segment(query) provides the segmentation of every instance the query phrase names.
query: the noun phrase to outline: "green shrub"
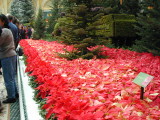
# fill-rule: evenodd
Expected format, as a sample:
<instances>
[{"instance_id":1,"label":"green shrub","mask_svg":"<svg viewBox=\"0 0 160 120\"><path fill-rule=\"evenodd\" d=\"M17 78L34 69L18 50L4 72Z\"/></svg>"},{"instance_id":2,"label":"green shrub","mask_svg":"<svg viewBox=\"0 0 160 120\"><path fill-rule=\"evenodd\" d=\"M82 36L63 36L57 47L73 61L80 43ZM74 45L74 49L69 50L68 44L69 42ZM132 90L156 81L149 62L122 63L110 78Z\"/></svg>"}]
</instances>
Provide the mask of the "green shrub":
<instances>
[{"instance_id":1,"label":"green shrub","mask_svg":"<svg viewBox=\"0 0 160 120\"><path fill-rule=\"evenodd\" d=\"M135 27L137 31L137 33L140 37L140 38L136 40L135 44L132 48L139 52L150 52L154 54L155 55L159 55L160 57L160 21L159 23L160 19L160 1L158 0L154 0L154 3L153 0L143 0L141 4L141 9L143 9L143 12L140 13L137 18L138 23L137 24ZM146 7L146 6L150 6L151 8Z\"/></svg>"},{"instance_id":2,"label":"green shrub","mask_svg":"<svg viewBox=\"0 0 160 120\"><path fill-rule=\"evenodd\" d=\"M128 19L127 21L123 20L121 21L115 21L115 25L114 28L115 26L114 37L135 37L136 35L135 28L134 30L135 21L131 20L129 21Z\"/></svg>"},{"instance_id":3,"label":"green shrub","mask_svg":"<svg viewBox=\"0 0 160 120\"><path fill-rule=\"evenodd\" d=\"M50 41L48 42L52 41L56 41L56 39L53 35L52 37L52 34L48 34L46 33L44 37L42 39L46 41Z\"/></svg>"},{"instance_id":4,"label":"green shrub","mask_svg":"<svg viewBox=\"0 0 160 120\"><path fill-rule=\"evenodd\" d=\"M30 23L24 23L26 24L22 24L25 26L30 26Z\"/></svg>"},{"instance_id":5,"label":"green shrub","mask_svg":"<svg viewBox=\"0 0 160 120\"><path fill-rule=\"evenodd\" d=\"M111 14L109 15L103 16L100 20L102 24L103 25L98 26L99 30L96 31L96 34L99 35L105 35L107 37L135 37L136 35L136 33L134 29L134 26L136 22L135 16L134 15L120 14Z\"/></svg>"},{"instance_id":6,"label":"green shrub","mask_svg":"<svg viewBox=\"0 0 160 120\"><path fill-rule=\"evenodd\" d=\"M73 23L73 21L68 17L61 17L63 18L59 18L57 21L57 22L54 27L53 35L58 37L61 36L61 32L65 30L66 29L68 28L64 25L67 23L68 25L72 25Z\"/></svg>"},{"instance_id":7,"label":"green shrub","mask_svg":"<svg viewBox=\"0 0 160 120\"><path fill-rule=\"evenodd\" d=\"M46 24L44 19L43 18L42 13L42 9L39 9L39 11L35 21L34 28L35 32L33 34L33 39L38 39L36 40L43 38L44 37L45 27Z\"/></svg>"}]
</instances>

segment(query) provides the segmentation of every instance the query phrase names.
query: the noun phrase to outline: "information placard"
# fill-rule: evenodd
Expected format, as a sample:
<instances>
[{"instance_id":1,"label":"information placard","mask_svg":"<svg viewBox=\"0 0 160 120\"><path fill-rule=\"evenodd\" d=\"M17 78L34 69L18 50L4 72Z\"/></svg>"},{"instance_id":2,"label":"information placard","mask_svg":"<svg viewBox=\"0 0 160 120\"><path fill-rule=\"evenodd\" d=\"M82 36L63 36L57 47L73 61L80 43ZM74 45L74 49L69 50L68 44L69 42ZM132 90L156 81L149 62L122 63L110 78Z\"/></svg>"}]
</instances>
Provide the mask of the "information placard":
<instances>
[{"instance_id":1,"label":"information placard","mask_svg":"<svg viewBox=\"0 0 160 120\"><path fill-rule=\"evenodd\" d=\"M148 74L141 72L138 74L138 76L132 81L142 87L146 87L151 81L154 77Z\"/></svg>"}]
</instances>

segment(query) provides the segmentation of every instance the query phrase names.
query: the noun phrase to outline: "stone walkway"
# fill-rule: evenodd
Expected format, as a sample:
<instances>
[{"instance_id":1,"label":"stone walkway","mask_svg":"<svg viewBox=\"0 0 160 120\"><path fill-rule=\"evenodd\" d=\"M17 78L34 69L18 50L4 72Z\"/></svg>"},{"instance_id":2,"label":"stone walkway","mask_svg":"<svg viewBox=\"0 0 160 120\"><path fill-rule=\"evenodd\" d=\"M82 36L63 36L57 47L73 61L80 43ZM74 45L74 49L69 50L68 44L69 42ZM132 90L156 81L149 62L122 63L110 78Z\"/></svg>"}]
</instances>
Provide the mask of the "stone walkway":
<instances>
[{"instance_id":1,"label":"stone walkway","mask_svg":"<svg viewBox=\"0 0 160 120\"><path fill-rule=\"evenodd\" d=\"M3 113L0 114L0 120L20 120L20 112L19 105L19 101L18 99L15 103L11 104L2 104L3 108L4 108ZM4 81L2 75L0 75L0 101L3 101L6 97L7 96L6 89L4 85Z\"/></svg>"},{"instance_id":2,"label":"stone walkway","mask_svg":"<svg viewBox=\"0 0 160 120\"><path fill-rule=\"evenodd\" d=\"M2 104L3 110L3 111L0 115L0 120L10 120L10 114L9 116L10 112L10 105L8 104ZM4 84L3 78L1 74L0 77L0 100L1 102L5 99L7 95L6 90Z\"/></svg>"}]
</instances>

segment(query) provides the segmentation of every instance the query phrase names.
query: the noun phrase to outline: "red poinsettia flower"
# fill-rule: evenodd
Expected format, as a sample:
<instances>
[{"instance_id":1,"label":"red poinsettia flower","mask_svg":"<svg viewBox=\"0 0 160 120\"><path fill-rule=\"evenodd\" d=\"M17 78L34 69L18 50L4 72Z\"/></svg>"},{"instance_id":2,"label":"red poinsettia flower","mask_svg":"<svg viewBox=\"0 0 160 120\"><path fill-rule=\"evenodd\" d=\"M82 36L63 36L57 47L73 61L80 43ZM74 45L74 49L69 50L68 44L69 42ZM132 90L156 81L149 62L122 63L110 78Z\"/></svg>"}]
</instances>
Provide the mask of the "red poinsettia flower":
<instances>
[{"instance_id":1,"label":"red poinsettia flower","mask_svg":"<svg viewBox=\"0 0 160 120\"><path fill-rule=\"evenodd\" d=\"M127 50L120 49L108 48L102 45L102 54L110 57L106 59L96 59L88 60L78 59L70 61L58 57L56 53L65 53L64 48L70 51L74 51L74 47L65 45L55 42L49 42L41 40L37 41L31 40L22 40L19 44L23 47L24 53L27 58L27 65L26 72L31 72L30 76L34 76L36 78L35 81L39 86L35 89L39 90L38 96L46 100L46 104L42 107L47 111L46 115L46 119L49 119L53 114L60 120L102 120L106 119L111 120L120 120L124 119L133 120L143 120L147 119L156 120L160 119L160 103L159 105L160 99L159 100L160 90L160 56L154 56L150 53L139 53ZM132 81L140 72L144 72L155 77L150 84L145 88L145 96L144 100L139 100L140 94L140 87L132 83ZM90 50L96 49L98 46L91 48L87 48Z\"/></svg>"}]
</instances>

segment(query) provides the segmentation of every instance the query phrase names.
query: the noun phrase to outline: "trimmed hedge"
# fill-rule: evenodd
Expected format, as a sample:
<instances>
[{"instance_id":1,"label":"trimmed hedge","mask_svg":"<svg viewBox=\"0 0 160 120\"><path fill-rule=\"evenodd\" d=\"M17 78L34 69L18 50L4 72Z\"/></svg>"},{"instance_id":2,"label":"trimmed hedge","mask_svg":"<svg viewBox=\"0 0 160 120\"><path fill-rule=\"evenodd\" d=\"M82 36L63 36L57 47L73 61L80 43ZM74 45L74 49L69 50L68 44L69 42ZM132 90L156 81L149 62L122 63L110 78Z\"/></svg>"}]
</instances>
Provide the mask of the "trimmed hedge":
<instances>
[{"instance_id":1,"label":"trimmed hedge","mask_svg":"<svg viewBox=\"0 0 160 120\"><path fill-rule=\"evenodd\" d=\"M111 15L106 15L101 18L100 21L103 24L99 26L98 25L99 30L97 30L96 34L99 35L105 35L107 37L135 37L136 35L136 33L134 29L134 26L136 22L135 16L134 15L122 14L109 14Z\"/></svg>"}]
</instances>

